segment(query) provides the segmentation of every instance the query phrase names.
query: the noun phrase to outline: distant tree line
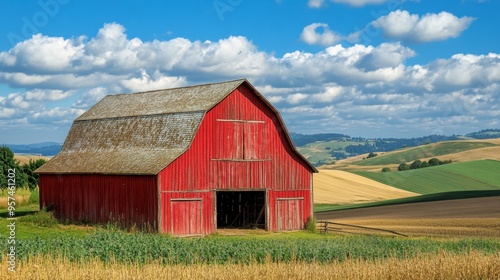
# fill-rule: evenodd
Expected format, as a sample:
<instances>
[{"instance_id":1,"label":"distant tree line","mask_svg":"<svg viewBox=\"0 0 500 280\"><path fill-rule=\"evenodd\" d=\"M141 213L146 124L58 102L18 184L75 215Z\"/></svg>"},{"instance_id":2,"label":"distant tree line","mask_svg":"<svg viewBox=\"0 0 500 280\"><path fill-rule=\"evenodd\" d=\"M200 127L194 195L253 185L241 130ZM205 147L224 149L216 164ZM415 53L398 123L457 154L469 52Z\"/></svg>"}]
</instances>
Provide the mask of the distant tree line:
<instances>
[{"instance_id":1,"label":"distant tree line","mask_svg":"<svg viewBox=\"0 0 500 280\"><path fill-rule=\"evenodd\" d=\"M461 139L455 135L451 136L435 135L431 135L427 136L414 138L379 138L371 140L365 140L365 144L355 144L346 146L345 151L351 156L367 153L376 152L386 152L391 151L402 148L408 147L412 147L436 142L452 140L456 140Z\"/></svg>"},{"instance_id":2,"label":"distant tree line","mask_svg":"<svg viewBox=\"0 0 500 280\"><path fill-rule=\"evenodd\" d=\"M472 138L477 139L481 139L496 138L500 137L500 129L485 129L480 131L466 134L466 136Z\"/></svg>"},{"instance_id":3,"label":"distant tree line","mask_svg":"<svg viewBox=\"0 0 500 280\"><path fill-rule=\"evenodd\" d=\"M0 149L0 188L3 189L7 188L8 184L8 176L9 169L15 169L15 179L16 187L27 187L31 190L37 187L38 183L38 175L33 172L47 161L43 159L31 160L26 164L20 165L20 163L14 159L14 154L11 149L3 145Z\"/></svg>"},{"instance_id":4,"label":"distant tree line","mask_svg":"<svg viewBox=\"0 0 500 280\"><path fill-rule=\"evenodd\" d=\"M350 139L350 136L342 134L333 133L321 134L316 134L308 135L297 133L290 133L290 135L295 146L303 146L309 143L311 143L319 141L331 141L335 140L340 141L345 141Z\"/></svg>"},{"instance_id":5,"label":"distant tree line","mask_svg":"<svg viewBox=\"0 0 500 280\"><path fill-rule=\"evenodd\" d=\"M452 162L453 161L449 160L442 161L437 158L431 158L428 162L426 161L416 160L410 164L405 163L401 163L398 167L398 171L403 171L417 169L446 164L448 164Z\"/></svg>"},{"instance_id":6,"label":"distant tree line","mask_svg":"<svg viewBox=\"0 0 500 280\"><path fill-rule=\"evenodd\" d=\"M347 157L346 153L337 151L334 151L330 152L330 155L338 160L347 158Z\"/></svg>"}]
</instances>

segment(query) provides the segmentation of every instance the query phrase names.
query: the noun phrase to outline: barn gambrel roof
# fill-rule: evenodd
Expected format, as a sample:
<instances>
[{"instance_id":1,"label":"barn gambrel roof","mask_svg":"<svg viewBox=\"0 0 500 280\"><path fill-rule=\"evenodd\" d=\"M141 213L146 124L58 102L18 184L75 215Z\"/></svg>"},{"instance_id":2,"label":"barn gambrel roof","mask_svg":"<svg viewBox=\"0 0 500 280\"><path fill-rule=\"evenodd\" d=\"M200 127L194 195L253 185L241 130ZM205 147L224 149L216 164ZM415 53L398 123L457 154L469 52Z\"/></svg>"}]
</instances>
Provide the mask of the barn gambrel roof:
<instances>
[{"instance_id":1,"label":"barn gambrel roof","mask_svg":"<svg viewBox=\"0 0 500 280\"><path fill-rule=\"evenodd\" d=\"M83 173L100 174L156 175L188 149L201 123L206 112L215 106L242 84L246 84L250 88L276 113L281 124L284 129L284 125L278 113L262 95L245 79L240 79L233 81L128 94L108 95L74 121L62 148L61 152L37 170L37 173L85 174ZM309 165L312 171L317 170L311 165L295 150L298 155ZM285 129L286 134L292 148L295 149L288 134Z\"/></svg>"}]
</instances>

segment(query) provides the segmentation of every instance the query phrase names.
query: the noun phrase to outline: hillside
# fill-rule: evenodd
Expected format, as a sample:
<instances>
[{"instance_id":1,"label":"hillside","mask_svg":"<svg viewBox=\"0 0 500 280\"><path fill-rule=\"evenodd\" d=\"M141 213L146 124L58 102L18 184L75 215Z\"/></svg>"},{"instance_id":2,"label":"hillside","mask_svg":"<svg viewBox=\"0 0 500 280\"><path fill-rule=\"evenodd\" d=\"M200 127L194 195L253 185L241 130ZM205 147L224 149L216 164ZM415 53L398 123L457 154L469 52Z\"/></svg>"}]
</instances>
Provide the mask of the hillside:
<instances>
[{"instance_id":1,"label":"hillside","mask_svg":"<svg viewBox=\"0 0 500 280\"><path fill-rule=\"evenodd\" d=\"M336 170L320 170L320 172L314 175L314 203L341 204L347 204L376 201L414 196L418 194L398 189L365 177L348 172Z\"/></svg>"},{"instance_id":2,"label":"hillside","mask_svg":"<svg viewBox=\"0 0 500 280\"><path fill-rule=\"evenodd\" d=\"M449 136L441 135L431 135L419 137L407 138L374 138L352 137L347 135L330 133L328 134L320 134L306 135L295 133L291 133L291 137L299 152L303 154L313 165L320 166L355 156L371 153L385 153L406 148L427 146L430 144L448 141L466 141L478 139L487 139L500 138L500 129L486 129L476 132L469 133L465 135L453 135ZM448 151L440 151L446 153L451 153ZM457 147L463 151L462 147ZM477 146L471 148L478 148Z\"/></svg>"},{"instance_id":3,"label":"hillside","mask_svg":"<svg viewBox=\"0 0 500 280\"><path fill-rule=\"evenodd\" d=\"M428 194L444 192L466 191L489 190L500 190L500 161L490 160L478 160L472 161L456 163L414 170L395 172L387 172L383 173L379 172L353 171L357 174L400 189L421 194Z\"/></svg>"},{"instance_id":4,"label":"hillside","mask_svg":"<svg viewBox=\"0 0 500 280\"><path fill-rule=\"evenodd\" d=\"M345 204L350 203L361 203L369 201L379 201L384 200L381 194L378 198L373 196L376 189L362 187L365 183L364 179L372 180L382 184L382 186L407 191L415 195L425 195L448 192L463 192L487 190L500 190L500 139L489 139L485 140L470 140L443 142L385 153L369 159L363 159L368 155L362 155L339 161L333 165L320 167L320 173L315 175L315 188L317 203ZM427 160L436 156L443 160L451 159L453 163L445 165L406 171L397 171L398 162L410 162L416 159ZM336 178L335 174L353 173L358 176ZM381 172L382 167L390 167L392 172ZM385 194L387 200L397 198L390 195ZM400 196L399 198L405 198L402 194L395 194ZM328 195L336 200L328 200ZM374 186L373 182L367 185ZM365 193L368 188L370 192Z\"/></svg>"},{"instance_id":5,"label":"hillside","mask_svg":"<svg viewBox=\"0 0 500 280\"><path fill-rule=\"evenodd\" d=\"M442 142L411 148L396 151L384 154L383 155L358 161L353 163L354 164L362 166L377 165L398 164L411 162L418 159L424 159L433 157L444 156L448 159L453 154L459 153L471 150L494 147L499 148L498 144L486 141L479 141L452 141ZM500 143L497 138L494 142Z\"/></svg>"},{"instance_id":6,"label":"hillside","mask_svg":"<svg viewBox=\"0 0 500 280\"><path fill-rule=\"evenodd\" d=\"M396 172L398 164L403 162L410 163L417 159L424 161L428 161L431 157L437 157L442 160L450 160L453 162L462 162L485 159L500 160L500 139L486 139L484 140L469 140L441 142L417 147L407 148L385 153L379 153L376 157L367 159L367 154L357 156L338 161L331 165L322 166L323 169L331 169L353 171L357 171L361 170L375 172L379 172L384 167L389 167Z\"/></svg>"}]
</instances>

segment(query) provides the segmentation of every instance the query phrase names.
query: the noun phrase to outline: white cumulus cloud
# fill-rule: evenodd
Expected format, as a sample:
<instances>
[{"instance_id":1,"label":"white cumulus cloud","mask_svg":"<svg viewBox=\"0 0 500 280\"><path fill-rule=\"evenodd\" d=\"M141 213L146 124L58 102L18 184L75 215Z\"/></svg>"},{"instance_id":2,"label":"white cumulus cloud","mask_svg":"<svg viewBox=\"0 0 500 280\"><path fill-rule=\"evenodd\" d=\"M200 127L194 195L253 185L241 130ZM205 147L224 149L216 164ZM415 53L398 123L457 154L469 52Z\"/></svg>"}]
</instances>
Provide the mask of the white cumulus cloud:
<instances>
[{"instance_id":1,"label":"white cumulus cloud","mask_svg":"<svg viewBox=\"0 0 500 280\"><path fill-rule=\"evenodd\" d=\"M139 38L129 38L124 27L116 23L103 25L94 37L61 38L38 34L0 53L0 81L7 89L0 94L0 131L6 131L6 127L20 125L29 128L63 127L67 129L72 120L107 94L124 93L227 80L246 77L281 111L290 131L304 132L335 131L359 136L356 131L366 131L365 136L389 129L411 135L421 135L446 126L452 129L477 123L491 124L498 123L500 105L500 55L495 53L483 54L459 54L420 65L407 62L416 54L414 50L398 42L369 45L358 44L347 46L336 43L339 36L324 23L316 23L303 29L303 41L326 45L322 50L315 52L292 50L282 55L262 51L248 38L241 36L230 36L212 41L191 40L184 38L144 41ZM440 28L455 25L441 23L432 17L411 15L404 11L397 11L379 19L380 28L395 38L432 38L432 32L419 30L433 22Z\"/></svg>"},{"instance_id":2,"label":"white cumulus cloud","mask_svg":"<svg viewBox=\"0 0 500 280\"><path fill-rule=\"evenodd\" d=\"M187 84L185 78L181 77L170 77L162 75L159 71L155 71L152 75L149 75L145 69L140 69L140 77L136 77L121 81L122 85L131 92L135 92L166 88L171 88L184 86Z\"/></svg>"},{"instance_id":3,"label":"white cumulus cloud","mask_svg":"<svg viewBox=\"0 0 500 280\"><path fill-rule=\"evenodd\" d=\"M385 15L372 22L372 25L381 29L385 37L399 40L415 42L424 42L439 41L458 37L463 31L467 29L474 20L474 18L466 16L459 18L452 14L447 12L441 12L437 14L426 14L422 16L415 14L411 14L405 10L397 10Z\"/></svg>"},{"instance_id":4,"label":"white cumulus cloud","mask_svg":"<svg viewBox=\"0 0 500 280\"><path fill-rule=\"evenodd\" d=\"M312 23L304 28L300 36L301 40L308 44L317 44L325 46L332 45L342 40L342 36L329 29L328 24L324 23Z\"/></svg>"}]
</instances>

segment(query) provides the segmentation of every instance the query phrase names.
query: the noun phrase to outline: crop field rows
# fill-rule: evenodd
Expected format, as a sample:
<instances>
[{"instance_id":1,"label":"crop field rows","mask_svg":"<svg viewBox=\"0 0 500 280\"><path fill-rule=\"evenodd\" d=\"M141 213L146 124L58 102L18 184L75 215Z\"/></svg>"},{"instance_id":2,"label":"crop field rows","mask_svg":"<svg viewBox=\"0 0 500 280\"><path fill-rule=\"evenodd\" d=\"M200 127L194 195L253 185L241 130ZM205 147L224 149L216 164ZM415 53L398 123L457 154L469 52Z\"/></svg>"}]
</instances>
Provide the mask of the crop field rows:
<instances>
[{"instance_id":1,"label":"crop field rows","mask_svg":"<svg viewBox=\"0 0 500 280\"><path fill-rule=\"evenodd\" d=\"M382 259L368 260L351 258L341 261L334 261L326 263L294 261L288 262L274 262L267 258L263 263L253 262L249 264L236 263L228 264L207 264L201 263L189 265L165 265L160 262L155 261L145 264L134 263L128 264L112 261L106 263L96 258L85 262L72 262L62 257L46 257L38 256L31 258L20 265L18 273L11 275L11 279L76 279L179 279L325 279L490 279L500 279L500 256L496 254L484 254L480 252L473 251L460 255L442 251L435 254L420 254L404 259L392 257ZM1 261L3 267L6 261ZM1 271L0 278L4 276Z\"/></svg>"},{"instance_id":2,"label":"crop field rows","mask_svg":"<svg viewBox=\"0 0 500 280\"><path fill-rule=\"evenodd\" d=\"M254 236L211 236L204 238L177 238L155 234L129 233L113 229L96 231L84 237L62 236L55 238L33 238L18 240L18 267L14 279L67 279L107 279L111 278L134 279L174 278L183 279L255 279L263 277L267 279L285 279L289 278L306 279L321 277L328 279L365 278L384 278L401 279L417 274L420 279L431 278L480 278L495 279L500 270L500 238L466 238L441 240L437 239L350 235L346 236L316 234L304 232L289 233L277 236L270 235ZM2 266L6 267L7 256L2 255ZM5 270L0 270L0 279L4 278Z\"/></svg>"}]
</instances>

